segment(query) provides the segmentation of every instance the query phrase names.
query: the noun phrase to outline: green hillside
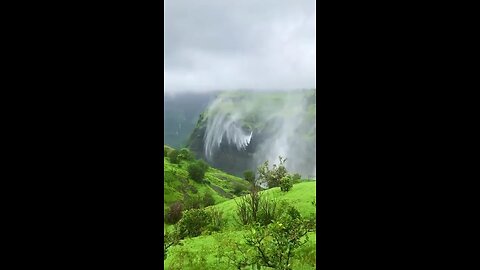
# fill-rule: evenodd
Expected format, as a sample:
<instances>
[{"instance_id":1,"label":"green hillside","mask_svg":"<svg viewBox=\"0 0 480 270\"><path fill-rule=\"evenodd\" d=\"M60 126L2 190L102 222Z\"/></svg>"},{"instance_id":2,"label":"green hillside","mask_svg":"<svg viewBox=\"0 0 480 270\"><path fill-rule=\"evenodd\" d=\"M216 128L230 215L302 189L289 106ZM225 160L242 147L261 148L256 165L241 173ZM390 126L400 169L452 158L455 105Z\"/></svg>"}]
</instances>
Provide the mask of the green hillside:
<instances>
[{"instance_id":1,"label":"green hillside","mask_svg":"<svg viewBox=\"0 0 480 270\"><path fill-rule=\"evenodd\" d=\"M220 260L217 255L222 251L222 247L229 244L243 241L243 235L247 232L246 229L235 221L236 212L236 206L235 199L227 200L209 208L214 207L223 212L223 215L226 220L226 227L220 232L213 233L209 235L203 235L182 240L180 245L174 246L169 250L169 254L167 258L164 262L165 269L235 269L224 261ZM273 188L262 192L262 195L289 203L297 208L302 216L307 217L316 213L316 209L312 202L316 197L316 181L310 181L301 183L295 184L290 192L281 192L279 188ZM293 269L316 269L316 249L316 233L313 232L308 234L310 240L297 251L293 261Z\"/></svg>"},{"instance_id":2,"label":"green hillside","mask_svg":"<svg viewBox=\"0 0 480 270\"><path fill-rule=\"evenodd\" d=\"M193 162L183 160L178 164L172 164L168 157L164 157L164 210L166 210L169 205L175 202L183 199L185 195L192 197L203 197L207 192L212 194L216 204L227 200L237 196L234 189L238 185L241 189L246 190L248 185L248 182L240 178L233 176L211 167L206 171L204 179L208 181L205 183L199 183L191 179L190 178L187 169L189 164ZM170 151L175 149L166 145L164 147Z\"/></svg>"}]
</instances>

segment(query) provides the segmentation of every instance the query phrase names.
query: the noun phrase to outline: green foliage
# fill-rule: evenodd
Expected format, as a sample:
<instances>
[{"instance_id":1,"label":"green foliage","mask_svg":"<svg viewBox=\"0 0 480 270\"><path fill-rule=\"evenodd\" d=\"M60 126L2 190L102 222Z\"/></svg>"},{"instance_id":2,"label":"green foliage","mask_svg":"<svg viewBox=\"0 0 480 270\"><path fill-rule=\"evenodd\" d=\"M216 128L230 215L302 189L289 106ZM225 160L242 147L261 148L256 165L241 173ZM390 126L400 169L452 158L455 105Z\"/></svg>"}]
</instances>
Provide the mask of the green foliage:
<instances>
[{"instance_id":1,"label":"green foliage","mask_svg":"<svg viewBox=\"0 0 480 270\"><path fill-rule=\"evenodd\" d=\"M165 223L170 224L174 224L178 222L182 217L183 205L181 202L176 202L171 205L165 215Z\"/></svg>"},{"instance_id":2,"label":"green foliage","mask_svg":"<svg viewBox=\"0 0 480 270\"><path fill-rule=\"evenodd\" d=\"M286 192L288 192L293 186L293 180L291 176L289 175L285 175L280 181L280 187L281 191Z\"/></svg>"},{"instance_id":3,"label":"green foliage","mask_svg":"<svg viewBox=\"0 0 480 270\"><path fill-rule=\"evenodd\" d=\"M225 221L223 217L223 212L214 207L212 207L207 210L210 220L209 224L207 225L207 229L209 232L220 231L225 225Z\"/></svg>"},{"instance_id":4,"label":"green foliage","mask_svg":"<svg viewBox=\"0 0 480 270\"><path fill-rule=\"evenodd\" d=\"M255 187L253 188L249 194L240 198L235 201L237 205L236 214L237 212L237 220L240 224L245 225L251 224L258 223L262 225L266 225L270 223L276 219L277 212L277 204L276 200L262 196Z\"/></svg>"},{"instance_id":5,"label":"green foliage","mask_svg":"<svg viewBox=\"0 0 480 270\"><path fill-rule=\"evenodd\" d=\"M187 169L189 174L189 177L193 180L200 183L202 182L206 172L208 169L208 164L206 164L203 160L199 160L199 161L189 164Z\"/></svg>"},{"instance_id":6,"label":"green foliage","mask_svg":"<svg viewBox=\"0 0 480 270\"><path fill-rule=\"evenodd\" d=\"M255 181L255 175L252 171L248 170L244 172L244 179L250 183L252 183L252 185Z\"/></svg>"},{"instance_id":7,"label":"green foliage","mask_svg":"<svg viewBox=\"0 0 480 270\"><path fill-rule=\"evenodd\" d=\"M199 209L194 209L186 210L183 215L182 219L177 223L177 229L180 240L187 237L195 237L200 235L204 232L220 231L223 227L225 223L223 217L223 213L214 207L213 207L208 209L203 208Z\"/></svg>"},{"instance_id":8,"label":"green foliage","mask_svg":"<svg viewBox=\"0 0 480 270\"><path fill-rule=\"evenodd\" d=\"M210 219L209 215L205 209L191 209L185 211L181 220L177 223L177 227L180 239L187 237L194 237L199 236L209 223Z\"/></svg>"},{"instance_id":9,"label":"green foliage","mask_svg":"<svg viewBox=\"0 0 480 270\"><path fill-rule=\"evenodd\" d=\"M180 161L179 156L180 152L179 151L175 149L175 150L170 151L168 155L170 162L174 164L178 164Z\"/></svg>"},{"instance_id":10,"label":"green foliage","mask_svg":"<svg viewBox=\"0 0 480 270\"><path fill-rule=\"evenodd\" d=\"M174 232L166 233L164 233L164 260L166 260L168 251L168 247L169 248L174 245L178 244L179 238L179 237L175 230Z\"/></svg>"},{"instance_id":11,"label":"green foliage","mask_svg":"<svg viewBox=\"0 0 480 270\"><path fill-rule=\"evenodd\" d=\"M292 180L294 184L296 183L300 183L301 181L301 175L297 173L296 173L292 176Z\"/></svg>"},{"instance_id":12,"label":"green foliage","mask_svg":"<svg viewBox=\"0 0 480 270\"><path fill-rule=\"evenodd\" d=\"M309 223L305 220L298 217L292 217L292 210L286 214L282 215L279 220L272 223L267 226L254 225L250 231L245 237L246 244L254 249L257 252L252 260L263 266L275 268L276 269L289 270L293 269L291 262L296 249L308 242Z\"/></svg>"},{"instance_id":13,"label":"green foliage","mask_svg":"<svg viewBox=\"0 0 480 270\"><path fill-rule=\"evenodd\" d=\"M184 196L183 200L184 208L187 209L198 209L200 208L202 204L202 200L199 195L189 195L185 193Z\"/></svg>"},{"instance_id":14,"label":"green foliage","mask_svg":"<svg viewBox=\"0 0 480 270\"><path fill-rule=\"evenodd\" d=\"M194 160L194 156L192 152L188 149L186 148L182 148L179 152L178 158L181 160L184 160L189 161Z\"/></svg>"},{"instance_id":15,"label":"green foliage","mask_svg":"<svg viewBox=\"0 0 480 270\"><path fill-rule=\"evenodd\" d=\"M235 182L233 185L233 193L238 196L242 194L246 189L247 191L247 188L243 185L239 183Z\"/></svg>"},{"instance_id":16,"label":"green foliage","mask_svg":"<svg viewBox=\"0 0 480 270\"><path fill-rule=\"evenodd\" d=\"M212 194L209 192L208 192L204 194L203 200L202 202L204 207L210 206L215 204L215 201Z\"/></svg>"},{"instance_id":17,"label":"green foliage","mask_svg":"<svg viewBox=\"0 0 480 270\"><path fill-rule=\"evenodd\" d=\"M286 161L286 159L280 156L279 159L279 164L274 164L270 170L268 161L266 161L263 165L258 168L259 177L259 181L267 184L269 188L276 187L280 186L281 179L286 176L287 176L288 172L284 165Z\"/></svg>"}]
</instances>

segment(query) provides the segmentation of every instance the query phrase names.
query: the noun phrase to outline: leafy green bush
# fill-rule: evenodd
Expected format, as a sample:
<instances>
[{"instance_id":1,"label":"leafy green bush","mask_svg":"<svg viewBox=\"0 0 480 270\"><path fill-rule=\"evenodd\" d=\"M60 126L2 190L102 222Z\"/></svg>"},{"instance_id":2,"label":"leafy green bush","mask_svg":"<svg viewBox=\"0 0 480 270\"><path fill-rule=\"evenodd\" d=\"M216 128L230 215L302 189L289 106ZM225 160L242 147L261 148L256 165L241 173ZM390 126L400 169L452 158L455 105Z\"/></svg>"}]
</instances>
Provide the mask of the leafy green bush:
<instances>
[{"instance_id":1,"label":"leafy green bush","mask_svg":"<svg viewBox=\"0 0 480 270\"><path fill-rule=\"evenodd\" d=\"M179 157L178 159L179 153L179 151L177 150L173 150L169 152L168 157L171 163L176 164L178 164L180 161Z\"/></svg>"},{"instance_id":2,"label":"leafy green bush","mask_svg":"<svg viewBox=\"0 0 480 270\"><path fill-rule=\"evenodd\" d=\"M207 230L212 232L215 231L219 231L224 227L225 223L225 221L223 217L223 212L220 211L214 207L212 207L207 210L210 220L209 224L207 226Z\"/></svg>"},{"instance_id":3,"label":"leafy green bush","mask_svg":"<svg viewBox=\"0 0 480 270\"><path fill-rule=\"evenodd\" d=\"M276 221L267 226L255 225L251 228L250 232L244 237L246 244L254 249L257 252L251 260L263 266L275 268L276 269L289 270L293 269L291 261L294 256L297 249L308 241L309 223L300 217L293 218L289 212L283 215ZM289 211L293 213L294 211Z\"/></svg>"},{"instance_id":4,"label":"leafy green bush","mask_svg":"<svg viewBox=\"0 0 480 270\"><path fill-rule=\"evenodd\" d=\"M244 172L244 179L250 183L252 183L252 185L255 181L255 175L252 171L248 170Z\"/></svg>"},{"instance_id":5,"label":"leafy green bush","mask_svg":"<svg viewBox=\"0 0 480 270\"><path fill-rule=\"evenodd\" d=\"M247 189L248 188L243 185L237 182L234 182L233 185L233 193L238 196L242 194L243 192L247 190Z\"/></svg>"},{"instance_id":6,"label":"leafy green bush","mask_svg":"<svg viewBox=\"0 0 480 270\"><path fill-rule=\"evenodd\" d=\"M284 164L286 161L286 159L280 156L279 159L279 164L274 164L270 170L268 161L265 161L263 165L258 168L259 177L259 181L267 184L269 188L276 187L280 186L281 179L289 174Z\"/></svg>"},{"instance_id":7,"label":"leafy green bush","mask_svg":"<svg viewBox=\"0 0 480 270\"><path fill-rule=\"evenodd\" d=\"M281 191L286 192L288 192L293 186L293 181L291 176L287 175L283 177L280 182L280 187Z\"/></svg>"},{"instance_id":8,"label":"leafy green bush","mask_svg":"<svg viewBox=\"0 0 480 270\"><path fill-rule=\"evenodd\" d=\"M210 192L206 192L208 193L205 193L202 201L204 207L210 206L215 204L215 201L212 194Z\"/></svg>"},{"instance_id":9,"label":"leafy green bush","mask_svg":"<svg viewBox=\"0 0 480 270\"><path fill-rule=\"evenodd\" d=\"M292 180L294 184L296 183L300 183L301 181L301 175L297 173L296 173L292 176Z\"/></svg>"},{"instance_id":10,"label":"leafy green bush","mask_svg":"<svg viewBox=\"0 0 480 270\"><path fill-rule=\"evenodd\" d=\"M187 194L184 194L183 202L185 210L186 209L196 209L200 208L202 204L202 200L199 195L193 195L191 196Z\"/></svg>"},{"instance_id":11,"label":"leafy green bush","mask_svg":"<svg viewBox=\"0 0 480 270\"><path fill-rule=\"evenodd\" d=\"M199 209L192 209L185 211L181 220L177 224L177 229L180 239L187 237L195 237L200 235L204 232L209 231L218 231L222 229L225 223L223 217L223 213L213 207L207 210L203 208Z\"/></svg>"},{"instance_id":12,"label":"leafy green bush","mask_svg":"<svg viewBox=\"0 0 480 270\"><path fill-rule=\"evenodd\" d=\"M199 160L199 161L189 164L187 170L189 174L189 177L193 180L200 183L202 182L206 172L208 169L208 164L206 164L203 160Z\"/></svg>"},{"instance_id":13,"label":"leafy green bush","mask_svg":"<svg viewBox=\"0 0 480 270\"><path fill-rule=\"evenodd\" d=\"M179 159L184 160L185 160L189 161L194 160L194 156L192 152L187 148L182 148L179 152Z\"/></svg>"}]
</instances>

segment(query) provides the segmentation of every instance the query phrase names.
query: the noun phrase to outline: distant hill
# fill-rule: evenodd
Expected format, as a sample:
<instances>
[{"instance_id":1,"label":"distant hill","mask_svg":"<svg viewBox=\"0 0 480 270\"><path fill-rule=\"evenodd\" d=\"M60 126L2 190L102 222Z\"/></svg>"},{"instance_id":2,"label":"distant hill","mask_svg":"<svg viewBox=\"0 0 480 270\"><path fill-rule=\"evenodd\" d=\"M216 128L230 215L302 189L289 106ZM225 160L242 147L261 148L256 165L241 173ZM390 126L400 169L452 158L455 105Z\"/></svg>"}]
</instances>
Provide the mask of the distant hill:
<instances>
[{"instance_id":1,"label":"distant hill","mask_svg":"<svg viewBox=\"0 0 480 270\"><path fill-rule=\"evenodd\" d=\"M180 93L173 95L164 95L164 144L170 145L177 148L180 148L185 146L190 135L194 128L200 114L206 108L210 101L215 98L216 92L210 92L206 93Z\"/></svg>"}]
</instances>

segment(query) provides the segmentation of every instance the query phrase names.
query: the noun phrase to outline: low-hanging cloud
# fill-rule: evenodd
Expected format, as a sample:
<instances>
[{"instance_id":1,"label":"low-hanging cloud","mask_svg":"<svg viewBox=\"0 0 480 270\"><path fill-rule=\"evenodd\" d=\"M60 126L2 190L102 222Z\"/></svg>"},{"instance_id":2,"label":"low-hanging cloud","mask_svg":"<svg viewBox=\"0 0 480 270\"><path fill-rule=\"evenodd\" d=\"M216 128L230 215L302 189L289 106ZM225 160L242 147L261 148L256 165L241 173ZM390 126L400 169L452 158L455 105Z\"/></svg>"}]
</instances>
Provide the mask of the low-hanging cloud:
<instances>
[{"instance_id":1,"label":"low-hanging cloud","mask_svg":"<svg viewBox=\"0 0 480 270\"><path fill-rule=\"evenodd\" d=\"M185 91L203 91L233 89L290 89L311 88L315 87L315 0L264 0L260 1L246 0L239 1L229 0L165 0L165 61L164 74L165 78L164 93L171 93Z\"/></svg>"}]
</instances>

